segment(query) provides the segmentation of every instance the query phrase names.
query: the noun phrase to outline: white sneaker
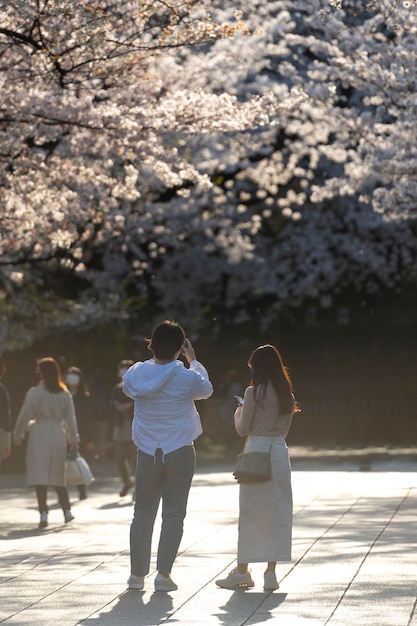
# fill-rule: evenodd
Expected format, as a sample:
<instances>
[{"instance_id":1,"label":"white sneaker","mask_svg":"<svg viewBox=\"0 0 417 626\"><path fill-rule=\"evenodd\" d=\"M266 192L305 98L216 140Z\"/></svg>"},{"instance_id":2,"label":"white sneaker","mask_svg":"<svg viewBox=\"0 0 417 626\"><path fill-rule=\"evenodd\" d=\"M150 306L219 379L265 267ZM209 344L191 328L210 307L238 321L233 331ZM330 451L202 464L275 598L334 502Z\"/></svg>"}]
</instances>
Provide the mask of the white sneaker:
<instances>
[{"instance_id":1,"label":"white sneaker","mask_svg":"<svg viewBox=\"0 0 417 626\"><path fill-rule=\"evenodd\" d=\"M249 570L244 573L240 573L237 568L234 568L228 575L226 578L217 580L216 583L219 587L233 590L233 589L254 587L254 583L251 577Z\"/></svg>"},{"instance_id":2,"label":"white sneaker","mask_svg":"<svg viewBox=\"0 0 417 626\"><path fill-rule=\"evenodd\" d=\"M275 572L271 571L269 571L264 573L264 590L267 591L271 591L275 590L279 588L279 584L277 580Z\"/></svg>"},{"instance_id":3,"label":"white sneaker","mask_svg":"<svg viewBox=\"0 0 417 626\"><path fill-rule=\"evenodd\" d=\"M39 528L46 528L48 525L48 513L46 512L42 512L40 515L40 516Z\"/></svg>"},{"instance_id":4,"label":"white sneaker","mask_svg":"<svg viewBox=\"0 0 417 626\"><path fill-rule=\"evenodd\" d=\"M178 589L178 587L171 578L169 575L166 579L162 574L158 573L155 578L154 584L155 586L155 591L173 591Z\"/></svg>"},{"instance_id":5,"label":"white sneaker","mask_svg":"<svg viewBox=\"0 0 417 626\"><path fill-rule=\"evenodd\" d=\"M75 519L70 510L65 510L64 513L64 519L66 525L68 523Z\"/></svg>"},{"instance_id":6,"label":"white sneaker","mask_svg":"<svg viewBox=\"0 0 417 626\"><path fill-rule=\"evenodd\" d=\"M127 582L128 586L128 589L137 590L143 590L144 588L144 577L137 577L132 574L128 578Z\"/></svg>"}]
</instances>

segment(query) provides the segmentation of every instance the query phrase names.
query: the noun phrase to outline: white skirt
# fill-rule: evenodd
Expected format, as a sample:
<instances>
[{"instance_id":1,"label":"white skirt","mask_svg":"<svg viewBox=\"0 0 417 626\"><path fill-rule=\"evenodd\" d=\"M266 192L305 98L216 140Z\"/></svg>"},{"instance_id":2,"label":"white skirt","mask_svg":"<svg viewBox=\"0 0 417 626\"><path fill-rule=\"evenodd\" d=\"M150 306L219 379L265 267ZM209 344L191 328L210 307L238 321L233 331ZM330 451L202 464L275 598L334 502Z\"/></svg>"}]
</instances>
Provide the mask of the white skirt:
<instances>
[{"instance_id":1,"label":"white skirt","mask_svg":"<svg viewBox=\"0 0 417 626\"><path fill-rule=\"evenodd\" d=\"M268 451L271 445L271 461L272 479L268 482L249 484L240 484L239 505L239 525L237 563L249 563L283 561L291 561L292 533L292 517L293 509L291 479L291 469L288 450L284 437L255 436L249 435L244 451L250 452L257 451Z\"/></svg>"}]
</instances>

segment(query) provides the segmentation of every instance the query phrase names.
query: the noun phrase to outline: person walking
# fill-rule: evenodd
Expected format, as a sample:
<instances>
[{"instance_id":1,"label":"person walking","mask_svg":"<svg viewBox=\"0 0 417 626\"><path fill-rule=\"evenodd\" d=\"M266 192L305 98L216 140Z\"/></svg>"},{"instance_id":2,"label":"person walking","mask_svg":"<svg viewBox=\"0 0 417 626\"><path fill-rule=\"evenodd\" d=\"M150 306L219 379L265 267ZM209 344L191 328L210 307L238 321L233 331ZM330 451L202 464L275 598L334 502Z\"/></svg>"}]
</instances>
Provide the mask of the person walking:
<instances>
[{"instance_id":1,"label":"person walking","mask_svg":"<svg viewBox=\"0 0 417 626\"><path fill-rule=\"evenodd\" d=\"M63 383L57 361L50 357L38 360L39 384L30 388L27 392L14 429L14 445L20 445L24 439L26 431L29 430L26 462L27 484L35 487L40 515L39 528L47 528L48 522L47 488L52 485L55 489L64 515L65 524L74 520L72 513L66 483L66 467L67 445L78 448L79 440L78 430L72 396Z\"/></svg>"},{"instance_id":2,"label":"person walking","mask_svg":"<svg viewBox=\"0 0 417 626\"><path fill-rule=\"evenodd\" d=\"M255 586L248 567L249 563L267 563L264 575L264 590L276 590L279 586L275 573L277 561L291 561L292 533L292 501L291 472L289 454L285 439L289 431L293 414L299 410L292 391L292 384L279 352L272 344L259 346L251 355L248 364L252 374L250 384L246 389L244 394L243 405L237 407L234 418L236 431L242 437L247 437L245 452L270 452L271 460L271 480L252 484L240 484L237 565L225 578L215 581L218 586L227 589L246 588Z\"/></svg>"},{"instance_id":3,"label":"person walking","mask_svg":"<svg viewBox=\"0 0 417 626\"><path fill-rule=\"evenodd\" d=\"M75 366L71 366L66 369L64 377L65 383L71 394L73 400L80 439L80 453L87 461L91 461L91 456L94 446L93 441L94 437L93 432L93 419L90 392L86 377L82 369ZM78 483L77 487L80 501L88 498L87 491L87 485Z\"/></svg>"},{"instance_id":4,"label":"person walking","mask_svg":"<svg viewBox=\"0 0 417 626\"><path fill-rule=\"evenodd\" d=\"M183 527L189 492L195 469L195 453L193 441L202 433L201 421L193 401L210 397L213 391L206 368L196 359L194 348L180 325L170 321L164 321L154 329L148 346L154 356L150 360L135 363L123 376L123 389L125 394L134 400L133 440L138 449L135 488L135 508L130 530L130 545L131 573L128 580L129 589L143 590L145 576L149 574L153 528L159 504L162 498L162 521L157 556L157 573L154 583L155 591L172 591L178 589L171 577L171 572L183 533ZM179 358L182 353L189 365L187 369Z\"/></svg>"},{"instance_id":5,"label":"person walking","mask_svg":"<svg viewBox=\"0 0 417 626\"><path fill-rule=\"evenodd\" d=\"M124 360L119 363L117 368L119 381L113 388L110 401L110 405L113 411L114 432L113 430L114 452L115 460L123 483L118 496L125 497L132 488L134 484L132 478L135 469L136 459L136 448L132 439L132 427L134 403L132 399L127 397L124 393L122 387L122 377L134 363L132 360Z\"/></svg>"},{"instance_id":6,"label":"person walking","mask_svg":"<svg viewBox=\"0 0 417 626\"><path fill-rule=\"evenodd\" d=\"M10 398L8 391L4 384L1 381L6 372L6 366L2 354L0 354L0 468L3 460L10 456L11 452L11 445L12 423Z\"/></svg>"}]
</instances>

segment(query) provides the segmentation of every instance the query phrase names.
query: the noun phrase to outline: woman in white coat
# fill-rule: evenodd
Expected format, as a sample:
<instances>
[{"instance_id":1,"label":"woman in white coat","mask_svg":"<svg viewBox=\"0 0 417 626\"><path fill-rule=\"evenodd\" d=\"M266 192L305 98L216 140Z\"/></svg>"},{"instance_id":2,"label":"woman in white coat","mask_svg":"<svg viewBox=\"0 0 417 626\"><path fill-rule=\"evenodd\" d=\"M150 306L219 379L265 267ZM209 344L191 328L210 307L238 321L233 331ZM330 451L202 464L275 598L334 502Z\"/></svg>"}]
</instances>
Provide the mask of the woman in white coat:
<instances>
[{"instance_id":1,"label":"woman in white coat","mask_svg":"<svg viewBox=\"0 0 417 626\"><path fill-rule=\"evenodd\" d=\"M231 571L226 578L217 580L216 584L222 588L231 589L253 587L254 583L248 568L248 563L267 563L264 575L264 590L273 590L279 587L275 572L277 561L290 561L292 541L292 503L291 472L288 449L285 440L291 424L292 416L298 409L292 391L291 381L278 350L270 344L258 347L252 354L248 363L252 376L250 385L245 391L243 405L237 408L235 414L235 427L239 435L247 438L245 452L270 452L271 460L271 480L264 482L240 485L239 504L239 521L237 567Z\"/></svg>"},{"instance_id":2,"label":"woman in white coat","mask_svg":"<svg viewBox=\"0 0 417 626\"><path fill-rule=\"evenodd\" d=\"M58 364L52 357L38 360L39 384L29 389L26 395L15 426L14 441L17 446L21 444L27 430L29 435L26 457L27 485L35 487L40 515L39 527L44 528L48 526L47 490L49 485L55 488L60 505L64 513L65 524L73 520L66 483L66 461L68 444L78 447L79 439L78 430L72 397L62 380Z\"/></svg>"}]
</instances>

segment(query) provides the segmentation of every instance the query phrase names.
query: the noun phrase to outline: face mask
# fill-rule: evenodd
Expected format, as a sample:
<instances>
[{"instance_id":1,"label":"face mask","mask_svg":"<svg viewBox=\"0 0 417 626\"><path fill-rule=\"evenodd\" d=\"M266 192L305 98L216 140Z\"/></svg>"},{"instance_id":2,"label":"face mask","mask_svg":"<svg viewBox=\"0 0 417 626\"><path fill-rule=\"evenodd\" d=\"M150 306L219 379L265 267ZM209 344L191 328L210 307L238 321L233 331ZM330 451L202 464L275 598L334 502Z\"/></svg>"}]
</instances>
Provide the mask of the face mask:
<instances>
[{"instance_id":1,"label":"face mask","mask_svg":"<svg viewBox=\"0 0 417 626\"><path fill-rule=\"evenodd\" d=\"M66 383L69 385L78 385L80 382L80 376L74 373L69 373L66 377Z\"/></svg>"}]
</instances>

